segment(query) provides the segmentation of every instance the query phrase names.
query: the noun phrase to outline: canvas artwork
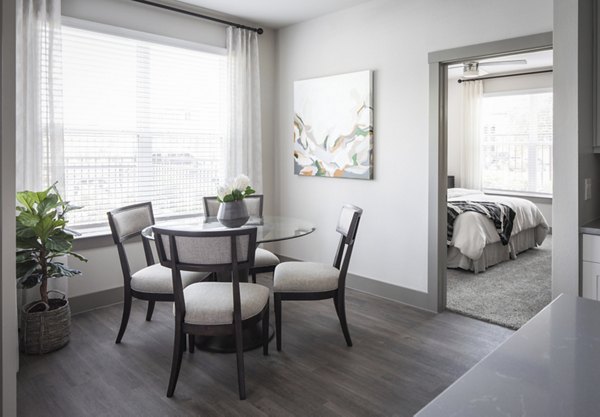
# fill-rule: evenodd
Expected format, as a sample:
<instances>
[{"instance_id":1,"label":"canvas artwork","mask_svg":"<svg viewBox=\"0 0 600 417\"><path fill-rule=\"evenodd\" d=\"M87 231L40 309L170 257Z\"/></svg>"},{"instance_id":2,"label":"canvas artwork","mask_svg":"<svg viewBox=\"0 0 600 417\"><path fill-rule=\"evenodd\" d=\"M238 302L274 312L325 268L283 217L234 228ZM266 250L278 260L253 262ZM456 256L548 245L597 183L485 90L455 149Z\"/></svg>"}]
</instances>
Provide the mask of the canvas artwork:
<instances>
[{"instance_id":1,"label":"canvas artwork","mask_svg":"<svg viewBox=\"0 0 600 417\"><path fill-rule=\"evenodd\" d=\"M364 179L372 179L373 171L372 155L373 141L373 123L372 70L299 81L294 82L294 169L296 175Z\"/></svg>"}]
</instances>

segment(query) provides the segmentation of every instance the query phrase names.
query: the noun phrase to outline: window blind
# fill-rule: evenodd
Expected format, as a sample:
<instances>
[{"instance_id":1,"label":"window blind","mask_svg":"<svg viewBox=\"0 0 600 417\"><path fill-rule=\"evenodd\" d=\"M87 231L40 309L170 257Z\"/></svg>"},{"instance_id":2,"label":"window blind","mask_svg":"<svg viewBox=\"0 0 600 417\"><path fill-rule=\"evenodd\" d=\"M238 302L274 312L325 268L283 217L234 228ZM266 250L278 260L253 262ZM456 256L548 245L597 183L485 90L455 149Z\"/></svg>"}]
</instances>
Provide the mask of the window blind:
<instances>
[{"instance_id":1,"label":"window blind","mask_svg":"<svg viewBox=\"0 0 600 417\"><path fill-rule=\"evenodd\" d=\"M224 166L226 114L226 55L177 46L175 39L167 44L68 26L63 26L63 79L65 176L64 193L67 199L84 209L71 212L70 223L80 229L106 225L106 212L117 207L143 201L152 201L156 218L167 218L196 215L202 212L202 196L215 194L217 185L224 175Z\"/></svg>"},{"instance_id":2,"label":"window blind","mask_svg":"<svg viewBox=\"0 0 600 417\"><path fill-rule=\"evenodd\" d=\"M553 163L552 159L553 135L552 117L553 97L552 92L543 91L484 96L482 107L482 143L483 189L505 191L522 192L530 194L552 194Z\"/></svg>"}]
</instances>

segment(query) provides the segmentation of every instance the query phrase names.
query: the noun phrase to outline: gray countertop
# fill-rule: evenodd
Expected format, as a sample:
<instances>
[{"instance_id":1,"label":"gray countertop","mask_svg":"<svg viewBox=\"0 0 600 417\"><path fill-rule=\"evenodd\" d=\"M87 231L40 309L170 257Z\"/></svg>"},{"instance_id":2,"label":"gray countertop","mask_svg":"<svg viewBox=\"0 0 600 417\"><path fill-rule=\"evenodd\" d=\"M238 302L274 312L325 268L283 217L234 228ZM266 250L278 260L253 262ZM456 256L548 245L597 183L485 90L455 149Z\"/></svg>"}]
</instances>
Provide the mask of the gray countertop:
<instances>
[{"instance_id":1,"label":"gray countertop","mask_svg":"<svg viewBox=\"0 0 600 417\"><path fill-rule=\"evenodd\" d=\"M596 235L600 235L600 219L596 219L592 221L591 221L580 227L580 233L592 234Z\"/></svg>"},{"instance_id":2,"label":"gray countertop","mask_svg":"<svg viewBox=\"0 0 600 417\"><path fill-rule=\"evenodd\" d=\"M414 417L448 417L452 416L471 417L521 416L536 417L566 417L575 416L588 417L600 415L600 302L566 295L561 295L514 334L498 348L476 365L418 413Z\"/></svg>"}]
</instances>

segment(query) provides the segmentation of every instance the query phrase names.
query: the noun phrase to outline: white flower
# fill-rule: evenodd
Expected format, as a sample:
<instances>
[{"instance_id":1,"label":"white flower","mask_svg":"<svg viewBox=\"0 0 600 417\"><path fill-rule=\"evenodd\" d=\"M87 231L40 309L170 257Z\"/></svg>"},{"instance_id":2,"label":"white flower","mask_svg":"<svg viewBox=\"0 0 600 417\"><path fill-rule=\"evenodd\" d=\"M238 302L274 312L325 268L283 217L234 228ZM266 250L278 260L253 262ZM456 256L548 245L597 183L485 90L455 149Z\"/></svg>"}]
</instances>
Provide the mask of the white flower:
<instances>
[{"instance_id":1,"label":"white flower","mask_svg":"<svg viewBox=\"0 0 600 417\"><path fill-rule=\"evenodd\" d=\"M250 180L246 175L242 174L240 174L234 179L232 188L241 191L239 192L244 192L246 189L250 184Z\"/></svg>"},{"instance_id":2,"label":"white flower","mask_svg":"<svg viewBox=\"0 0 600 417\"><path fill-rule=\"evenodd\" d=\"M232 190L231 187L231 185L227 183L225 183L217 188L217 195L220 200L222 200L224 199L226 195L230 194Z\"/></svg>"}]
</instances>

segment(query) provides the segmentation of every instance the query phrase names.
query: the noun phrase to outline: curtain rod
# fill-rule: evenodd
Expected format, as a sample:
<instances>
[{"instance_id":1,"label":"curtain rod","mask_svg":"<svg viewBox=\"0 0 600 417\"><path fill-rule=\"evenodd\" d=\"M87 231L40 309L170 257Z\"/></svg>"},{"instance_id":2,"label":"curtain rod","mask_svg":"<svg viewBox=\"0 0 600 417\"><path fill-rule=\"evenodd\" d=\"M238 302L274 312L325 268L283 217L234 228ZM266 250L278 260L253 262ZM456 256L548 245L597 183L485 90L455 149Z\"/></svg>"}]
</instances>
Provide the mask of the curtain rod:
<instances>
[{"instance_id":1,"label":"curtain rod","mask_svg":"<svg viewBox=\"0 0 600 417\"><path fill-rule=\"evenodd\" d=\"M511 77L516 76L529 75L545 73L553 72L553 69L545 69L547 70L542 70L526 72L509 74L484 76L480 77L471 78L465 79L458 79L458 83L473 81L478 80L482 80L500 78Z\"/></svg>"},{"instance_id":2,"label":"curtain rod","mask_svg":"<svg viewBox=\"0 0 600 417\"><path fill-rule=\"evenodd\" d=\"M178 8L164 4L154 2L146 0L132 0L132 1L147 5L156 7L160 8L174 12L180 13L199 18L231 26L238 28L246 29L258 33L259 35L263 33L263 28L256 28L229 21L198 13Z\"/></svg>"}]
</instances>

